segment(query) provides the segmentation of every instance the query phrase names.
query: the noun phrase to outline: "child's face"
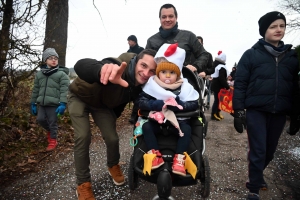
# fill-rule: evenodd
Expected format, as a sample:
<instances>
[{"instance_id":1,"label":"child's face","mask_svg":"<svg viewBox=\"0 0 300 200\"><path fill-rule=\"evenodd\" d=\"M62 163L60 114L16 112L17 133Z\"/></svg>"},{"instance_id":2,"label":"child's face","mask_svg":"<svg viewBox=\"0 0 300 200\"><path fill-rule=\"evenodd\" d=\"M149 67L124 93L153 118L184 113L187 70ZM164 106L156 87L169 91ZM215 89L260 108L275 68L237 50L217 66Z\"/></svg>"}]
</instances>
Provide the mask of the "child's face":
<instances>
[{"instance_id":1,"label":"child's face","mask_svg":"<svg viewBox=\"0 0 300 200\"><path fill-rule=\"evenodd\" d=\"M279 41L284 37L285 31L285 23L283 19L279 19L271 23L271 24L268 28L265 34L265 41L266 41L271 44L275 46L278 46Z\"/></svg>"},{"instance_id":2,"label":"child's face","mask_svg":"<svg viewBox=\"0 0 300 200\"><path fill-rule=\"evenodd\" d=\"M176 82L177 80L177 75L174 71L170 70L163 70L159 72L159 79L163 82L167 84L172 84Z\"/></svg>"},{"instance_id":3,"label":"child's face","mask_svg":"<svg viewBox=\"0 0 300 200\"><path fill-rule=\"evenodd\" d=\"M55 56L51 56L47 58L46 62L47 66L52 67L50 68L55 67L58 65L58 58Z\"/></svg>"}]
</instances>

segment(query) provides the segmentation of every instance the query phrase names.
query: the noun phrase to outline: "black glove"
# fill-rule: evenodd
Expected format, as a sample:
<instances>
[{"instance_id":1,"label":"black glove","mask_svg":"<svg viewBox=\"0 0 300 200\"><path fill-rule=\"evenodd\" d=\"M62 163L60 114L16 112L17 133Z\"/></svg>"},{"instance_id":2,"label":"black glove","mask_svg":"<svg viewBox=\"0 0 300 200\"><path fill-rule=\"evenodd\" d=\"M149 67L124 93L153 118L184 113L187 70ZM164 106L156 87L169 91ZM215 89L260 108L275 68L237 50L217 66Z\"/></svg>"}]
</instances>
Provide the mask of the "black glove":
<instances>
[{"instance_id":1,"label":"black glove","mask_svg":"<svg viewBox=\"0 0 300 200\"><path fill-rule=\"evenodd\" d=\"M164 101L162 100L153 100L148 103L150 103L150 107L152 111L161 111L164 104Z\"/></svg>"},{"instance_id":2,"label":"black glove","mask_svg":"<svg viewBox=\"0 0 300 200\"><path fill-rule=\"evenodd\" d=\"M242 133L243 133L243 129L245 128L245 129L247 128L246 123L246 114L244 110L235 110L233 115L234 117L234 126L237 132Z\"/></svg>"},{"instance_id":3,"label":"black glove","mask_svg":"<svg viewBox=\"0 0 300 200\"><path fill-rule=\"evenodd\" d=\"M300 126L300 115L292 115L290 118L290 123L289 130L286 132L291 135L295 135L299 130Z\"/></svg>"}]
</instances>

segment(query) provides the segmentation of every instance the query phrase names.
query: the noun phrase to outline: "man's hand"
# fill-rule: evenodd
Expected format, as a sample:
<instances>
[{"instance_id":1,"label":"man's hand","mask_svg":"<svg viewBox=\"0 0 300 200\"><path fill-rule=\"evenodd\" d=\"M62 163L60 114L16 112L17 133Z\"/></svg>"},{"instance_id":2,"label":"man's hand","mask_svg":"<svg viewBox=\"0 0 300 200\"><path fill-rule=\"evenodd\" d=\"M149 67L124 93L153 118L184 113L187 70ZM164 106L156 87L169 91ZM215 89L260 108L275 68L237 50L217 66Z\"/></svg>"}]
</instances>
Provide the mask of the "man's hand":
<instances>
[{"instance_id":1,"label":"man's hand","mask_svg":"<svg viewBox=\"0 0 300 200\"><path fill-rule=\"evenodd\" d=\"M187 65L186 67L192 71L195 72L193 71L197 71L197 68L192 65Z\"/></svg>"},{"instance_id":2,"label":"man's hand","mask_svg":"<svg viewBox=\"0 0 300 200\"><path fill-rule=\"evenodd\" d=\"M243 129L245 128L245 129L247 128L246 123L246 118L245 111L243 110L234 110L234 115L233 113L234 119L234 126L237 132L242 133L243 133Z\"/></svg>"},{"instance_id":3,"label":"man's hand","mask_svg":"<svg viewBox=\"0 0 300 200\"><path fill-rule=\"evenodd\" d=\"M115 64L107 64L103 65L100 74L100 82L105 85L110 81L112 83L121 85L123 87L128 87L128 83L124 80L121 77L123 73L127 66L127 64L126 62L122 62L120 66L119 66Z\"/></svg>"},{"instance_id":4,"label":"man's hand","mask_svg":"<svg viewBox=\"0 0 300 200\"><path fill-rule=\"evenodd\" d=\"M207 75L206 74L205 72L201 72L197 75L203 78Z\"/></svg>"}]
</instances>

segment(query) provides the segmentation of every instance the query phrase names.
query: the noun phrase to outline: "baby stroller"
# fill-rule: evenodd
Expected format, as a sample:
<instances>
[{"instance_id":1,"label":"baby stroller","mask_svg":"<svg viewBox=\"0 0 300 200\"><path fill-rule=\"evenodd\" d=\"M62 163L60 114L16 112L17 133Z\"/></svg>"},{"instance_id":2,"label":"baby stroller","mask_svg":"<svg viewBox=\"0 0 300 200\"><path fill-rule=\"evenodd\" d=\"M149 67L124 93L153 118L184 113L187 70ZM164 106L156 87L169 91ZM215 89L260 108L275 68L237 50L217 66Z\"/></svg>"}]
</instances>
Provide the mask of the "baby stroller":
<instances>
[{"instance_id":1,"label":"baby stroller","mask_svg":"<svg viewBox=\"0 0 300 200\"><path fill-rule=\"evenodd\" d=\"M196 166L197 166L197 172L195 180L191 174L187 173L186 176L180 176L172 173L172 163L176 148L178 138L178 134L172 134L168 133L168 129L171 124L166 123L161 125L161 133L157 135L157 139L160 149L160 151L165 162L161 167L151 171L151 176L142 174L144 165L143 155L148 151L142 135L136 138L138 140L130 159L130 162L128 172L128 181L130 190L135 190L138 186L138 179L140 178L152 183L157 184L157 188L158 194L152 199L174 199L171 195L172 186L185 186L196 185L200 181L200 195L204 198L208 197L210 192L210 169L208 159L206 155L204 155L205 149L205 139L207 131L207 121L204 115L201 88L204 88L200 81L198 76L186 67L183 67L182 72L183 76L189 80L189 81L198 92L200 96L199 101L199 107L196 111L188 112L179 112L175 113L177 117L191 117L191 122L192 134L189 149L187 152ZM143 117L147 117L149 112L150 111L139 111L139 114Z\"/></svg>"}]
</instances>

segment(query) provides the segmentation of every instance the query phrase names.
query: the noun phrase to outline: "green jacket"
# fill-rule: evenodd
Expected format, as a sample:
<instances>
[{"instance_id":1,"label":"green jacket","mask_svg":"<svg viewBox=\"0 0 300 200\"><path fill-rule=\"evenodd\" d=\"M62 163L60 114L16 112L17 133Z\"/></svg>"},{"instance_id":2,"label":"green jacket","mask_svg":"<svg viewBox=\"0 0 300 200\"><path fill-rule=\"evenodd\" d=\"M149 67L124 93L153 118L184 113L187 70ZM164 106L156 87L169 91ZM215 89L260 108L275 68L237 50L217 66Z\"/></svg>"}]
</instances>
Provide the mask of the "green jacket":
<instances>
[{"instance_id":1,"label":"green jacket","mask_svg":"<svg viewBox=\"0 0 300 200\"><path fill-rule=\"evenodd\" d=\"M69 90L73 93L85 103L96 108L107 107L115 110L115 113L119 116L128 102L132 101L136 98L141 91L141 86L135 86L135 77L134 77L136 62L135 64L136 58L134 53L123 53L117 58L106 58L100 61L93 59L81 59L75 64L74 69L78 76L69 86ZM123 79L128 82L129 86L125 88L117 84L109 83L107 85L103 85L100 81L100 73L101 69L104 64L113 63L119 65L122 63L120 62L126 62L127 66L122 76Z\"/></svg>"},{"instance_id":2,"label":"green jacket","mask_svg":"<svg viewBox=\"0 0 300 200\"><path fill-rule=\"evenodd\" d=\"M37 72L35 76L34 84L32 92L31 101L31 103L36 103L42 106L58 106L60 102L67 103L67 93L70 82L69 75L68 77L69 70L68 68L60 66L59 65L57 69L58 70L54 69L51 71L44 66L42 66L40 71Z\"/></svg>"}]
</instances>

